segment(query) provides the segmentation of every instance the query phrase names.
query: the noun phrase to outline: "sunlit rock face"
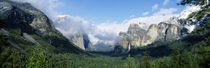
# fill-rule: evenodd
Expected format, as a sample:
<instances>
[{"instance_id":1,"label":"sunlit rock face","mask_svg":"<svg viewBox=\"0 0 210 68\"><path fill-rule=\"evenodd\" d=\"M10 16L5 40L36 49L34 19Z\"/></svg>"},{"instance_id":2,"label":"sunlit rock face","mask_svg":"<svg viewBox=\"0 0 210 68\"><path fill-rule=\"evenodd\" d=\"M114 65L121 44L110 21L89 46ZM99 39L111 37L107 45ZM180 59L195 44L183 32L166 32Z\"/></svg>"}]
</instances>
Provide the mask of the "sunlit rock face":
<instances>
[{"instance_id":1,"label":"sunlit rock face","mask_svg":"<svg viewBox=\"0 0 210 68\"><path fill-rule=\"evenodd\" d=\"M70 39L69 40L75 44L75 45L84 50L89 51L95 51L95 48L90 41L87 35L85 34L83 34L79 32L75 34L68 37L66 37Z\"/></svg>"},{"instance_id":2,"label":"sunlit rock face","mask_svg":"<svg viewBox=\"0 0 210 68\"><path fill-rule=\"evenodd\" d=\"M166 41L170 41L177 40L183 37L188 33L192 32L196 27L196 25L200 25L200 23L195 23L199 21L193 20L187 20L187 19L191 13L196 12L201 10L200 6L189 6L191 7L187 7L184 11L179 14L172 17L166 21L161 22L157 24L153 24L149 25L149 28L142 28L141 23L141 22L137 24L130 24L130 25L127 32L120 32L121 40L116 44L119 49L120 47L118 46L121 46L124 50L128 50L128 46L130 43L131 47L131 48L142 47L140 46L145 46L159 40Z\"/></svg>"},{"instance_id":3,"label":"sunlit rock face","mask_svg":"<svg viewBox=\"0 0 210 68\"><path fill-rule=\"evenodd\" d=\"M82 49L85 50L85 48L82 34L81 33L77 33L79 34L72 35L70 38L71 41L76 45Z\"/></svg>"},{"instance_id":4,"label":"sunlit rock face","mask_svg":"<svg viewBox=\"0 0 210 68\"><path fill-rule=\"evenodd\" d=\"M159 34L158 39L160 39L160 40L165 38L167 30L168 26L169 27L167 23L162 22L158 24L158 36Z\"/></svg>"},{"instance_id":5,"label":"sunlit rock face","mask_svg":"<svg viewBox=\"0 0 210 68\"><path fill-rule=\"evenodd\" d=\"M66 15L58 15L55 21L57 22L55 23L58 27L59 26L59 27L57 29L63 33L63 35L67 37L70 41L74 43L75 45L84 50L90 51L94 51L95 49L95 48L90 41L88 36L82 29L82 25L80 24L84 22L74 20L73 18L72 20L72 16ZM60 26L62 26L61 28Z\"/></svg>"},{"instance_id":6,"label":"sunlit rock face","mask_svg":"<svg viewBox=\"0 0 210 68\"><path fill-rule=\"evenodd\" d=\"M143 38L145 35L146 31L140 27L139 26L138 24L131 24L129 27L127 32L120 32L120 35L122 38L119 42L118 44L123 46L122 47L126 49L128 46L126 45L130 44L132 48L133 47L137 47L141 46L141 43L140 43L143 39Z\"/></svg>"},{"instance_id":7,"label":"sunlit rock face","mask_svg":"<svg viewBox=\"0 0 210 68\"><path fill-rule=\"evenodd\" d=\"M131 46L131 48L142 47L140 46L145 46L154 42L155 41L160 40L167 41L171 41L179 39L184 36L182 35L187 33L187 29L186 31L184 31L186 28L182 26L178 26L175 24L168 23L162 22L158 24L151 24L147 30L146 29L142 29L142 28L137 25L139 24L131 24L129 27L128 31L126 32L121 32L120 35L122 38L118 43L118 45L122 46L123 49L128 49L128 45L130 44Z\"/></svg>"},{"instance_id":8,"label":"sunlit rock face","mask_svg":"<svg viewBox=\"0 0 210 68\"><path fill-rule=\"evenodd\" d=\"M144 36L146 31L140 27L139 26L138 24L131 24L128 29L127 33L129 36L129 41L132 47L136 47L141 46L140 40L141 41L142 40Z\"/></svg>"},{"instance_id":9,"label":"sunlit rock face","mask_svg":"<svg viewBox=\"0 0 210 68\"><path fill-rule=\"evenodd\" d=\"M146 33L146 34L143 38L142 43L141 41L142 45L140 46L144 46L151 43L157 39L158 35L158 28L156 24L152 24L152 26L151 24L149 28Z\"/></svg>"},{"instance_id":10,"label":"sunlit rock face","mask_svg":"<svg viewBox=\"0 0 210 68\"><path fill-rule=\"evenodd\" d=\"M131 48L142 47L140 46L145 46L154 42L155 41L159 40L170 41L180 39L178 38L182 37L181 32L182 34L181 30L184 29L180 27L173 24L168 24L163 22L158 24L153 24L149 26L148 30L142 29L142 28L137 25L139 24L131 24L129 27L128 31L126 32L121 32L120 35L122 38L118 43L118 45L122 46L122 48L127 49L128 49L128 46L130 43L131 47Z\"/></svg>"},{"instance_id":11,"label":"sunlit rock face","mask_svg":"<svg viewBox=\"0 0 210 68\"><path fill-rule=\"evenodd\" d=\"M175 40L180 38L181 37L180 32L181 34L181 30L178 26L174 25L169 25L169 29L168 27L165 39L168 40Z\"/></svg>"}]
</instances>

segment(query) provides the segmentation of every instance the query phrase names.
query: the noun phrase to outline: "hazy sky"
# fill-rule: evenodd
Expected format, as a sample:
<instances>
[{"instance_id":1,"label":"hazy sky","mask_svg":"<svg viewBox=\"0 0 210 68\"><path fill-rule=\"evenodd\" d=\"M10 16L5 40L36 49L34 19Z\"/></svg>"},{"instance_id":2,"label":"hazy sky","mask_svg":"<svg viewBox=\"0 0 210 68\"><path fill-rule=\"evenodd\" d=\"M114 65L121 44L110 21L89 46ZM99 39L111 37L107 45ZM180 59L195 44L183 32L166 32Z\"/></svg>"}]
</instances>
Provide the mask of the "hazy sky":
<instances>
[{"instance_id":1,"label":"hazy sky","mask_svg":"<svg viewBox=\"0 0 210 68\"><path fill-rule=\"evenodd\" d=\"M164 9L171 8L177 8L179 9L175 12L173 13L178 13L183 10L184 6L177 6L177 4L175 4L179 2L179 0L60 0L58 1L62 2L64 7L63 7L58 10L64 14L67 14L75 16L79 16L82 17L87 20L92 21L96 24L103 23L108 21L109 22L117 22L119 23L125 20L126 19L130 19L136 17L141 17L150 16L157 12L162 8L166 8Z\"/></svg>"}]
</instances>

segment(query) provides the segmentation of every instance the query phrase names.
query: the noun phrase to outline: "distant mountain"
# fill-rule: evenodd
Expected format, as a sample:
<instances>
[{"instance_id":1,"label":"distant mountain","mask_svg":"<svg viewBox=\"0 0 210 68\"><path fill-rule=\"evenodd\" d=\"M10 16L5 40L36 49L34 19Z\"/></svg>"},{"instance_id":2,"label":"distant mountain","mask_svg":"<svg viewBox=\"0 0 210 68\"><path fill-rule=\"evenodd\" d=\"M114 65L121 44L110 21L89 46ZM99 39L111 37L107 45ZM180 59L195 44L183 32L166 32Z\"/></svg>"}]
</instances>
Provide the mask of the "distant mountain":
<instances>
[{"instance_id":1,"label":"distant mountain","mask_svg":"<svg viewBox=\"0 0 210 68\"><path fill-rule=\"evenodd\" d=\"M60 30L65 36L67 38L77 46L82 49L88 51L94 51L95 49L95 48L92 43L91 43L89 38L87 34L86 34L84 30L82 30L82 26L83 28L82 23L84 22L78 22L73 20L71 16L67 15L59 15L58 17L57 15L56 22L57 22L56 25L62 25L62 27L59 27L58 30ZM66 31L68 32L72 32L70 33L66 33ZM66 27L65 26L65 25L68 26ZM64 27L65 27L65 28L61 28ZM65 24L69 24L67 25Z\"/></svg>"},{"instance_id":2,"label":"distant mountain","mask_svg":"<svg viewBox=\"0 0 210 68\"><path fill-rule=\"evenodd\" d=\"M23 3L15 2L8 0L0 0L0 19L3 19L3 28L7 30L14 30L19 33L17 30L20 30L20 34L16 34L18 38L22 38L21 36L25 36L24 38L26 39L28 38L30 42L30 38L32 41L34 37L30 37L30 35L36 35L42 39L44 39L45 40L41 42L47 41L46 42L46 43L51 45L56 48L55 51L56 52L63 52L80 53L84 53L84 51L79 48L72 43L66 38L58 31L57 31L53 25L53 23L44 13L37 9L32 6L31 4L27 3ZM43 44L40 42L38 42L39 44L44 46L45 45L47 44ZM38 41L37 39L36 41Z\"/></svg>"},{"instance_id":3,"label":"distant mountain","mask_svg":"<svg viewBox=\"0 0 210 68\"><path fill-rule=\"evenodd\" d=\"M186 36L187 34L191 32L198 26L202 25L203 19L200 20L202 21L197 21L201 19L194 19L189 17L191 17L193 13L198 12L203 10L202 7L198 6L192 6L190 7L189 7L180 14L171 18L167 21L160 22L159 24L151 24L148 29L143 28L141 27L142 23L139 22L138 24L130 24L130 25L127 32L120 32L120 34L119 34L122 38L116 45L115 51L116 50L120 51L119 50L119 48L123 49L122 52L126 52L130 50L130 48L135 48L143 46L147 46L149 44L153 43L153 42L162 40L163 41L172 41L177 40L181 38Z\"/></svg>"}]
</instances>

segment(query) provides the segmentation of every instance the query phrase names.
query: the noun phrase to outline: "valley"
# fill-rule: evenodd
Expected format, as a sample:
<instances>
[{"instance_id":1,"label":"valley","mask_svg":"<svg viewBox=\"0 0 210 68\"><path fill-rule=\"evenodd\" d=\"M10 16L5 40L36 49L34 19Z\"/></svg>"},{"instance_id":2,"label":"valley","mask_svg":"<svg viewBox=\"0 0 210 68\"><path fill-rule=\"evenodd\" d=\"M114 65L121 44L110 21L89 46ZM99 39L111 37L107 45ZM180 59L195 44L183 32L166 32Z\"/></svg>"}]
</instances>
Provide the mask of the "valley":
<instances>
[{"instance_id":1,"label":"valley","mask_svg":"<svg viewBox=\"0 0 210 68\"><path fill-rule=\"evenodd\" d=\"M129 23L127 30L119 31L119 36L115 36L115 33L111 33L110 35L101 34L99 28L95 25L89 23L85 21L78 21L71 16L65 15L60 15L54 18L52 18L44 12L33 5L29 3L23 3L18 1L8 0L0 0L0 68L209 68L210 66L210 8L208 0L201 0L194 2L194 0L183 0L178 4L183 5L192 5L181 12L181 13L171 17L168 20L159 22L156 24L146 24L143 22L135 21L138 23Z\"/></svg>"}]
</instances>

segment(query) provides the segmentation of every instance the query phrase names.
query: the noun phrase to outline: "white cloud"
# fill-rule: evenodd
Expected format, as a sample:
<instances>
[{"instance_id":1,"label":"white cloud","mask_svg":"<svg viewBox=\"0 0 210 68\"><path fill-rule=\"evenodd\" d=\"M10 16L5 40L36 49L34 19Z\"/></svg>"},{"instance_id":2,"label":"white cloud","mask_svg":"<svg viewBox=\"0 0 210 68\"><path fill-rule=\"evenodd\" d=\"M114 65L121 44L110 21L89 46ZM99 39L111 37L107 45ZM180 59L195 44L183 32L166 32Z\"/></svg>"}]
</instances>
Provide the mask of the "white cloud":
<instances>
[{"instance_id":1,"label":"white cloud","mask_svg":"<svg viewBox=\"0 0 210 68\"><path fill-rule=\"evenodd\" d=\"M83 18L77 16L63 15L59 15L61 16L57 16L60 18L56 20L59 22L61 22L56 24L56 29L58 29L60 31L67 37L71 36L73 34L78 33L78 31L83 31L89 36L90 40L93 44L97 44L99 42L104 42L104 44L114 45L117 40L119 40L119 38L118 33L122 31L124 32L128 29L126 28L130 25L127 23L123 23L111 22L107 22L99 24L97 24L97 25L83 19Z\"/></svg>"},{"instance_id":2,"label":"white cloud","mask_svg":"<svg viewBox=\"0 0 210 68\"><path fill-rule=\"evenodd\" d=\"M53 17L59 14L59 13L55 10L61 8L62 8L62 7L64 4L58 0L12 0L14 1L21 2L25 2L30 3L35 7L39 9L47 15L48 17L53 18L55 18Z\"/></svg>"},{"instance_id":3,"label":"white cloud","mask_svg":"<svg viewBox=\"0 0 210 68\"><path fill-rule=\"evenodd\" d=\"M157 8L158 10L158 6L160 5L156 4L152 6L152 11L156 10Z\"/></svg>"},{"instance_id":4,"label":"white cloud","mask_svg":"<svg viewBox=\"0 0 210 68\"><path fill-rule=\"evenodd\" d=\"M174 15L172 14L178 10L178 8L172 8L166 9L162 8L161 10L160 8L160 11L156 13L152 14L155 16L156 15L161 16Z\"/></svg>"},{"instance_id":5,"label":"white cloud","mask_svg":"<svg viewBox=\"0 0 210 68\"><path fill-rule=\"evenodd\" d=\"M150 24L157 24L163 21L165 21L169 19L169 18L178 15L173 12L175 12L179 9L175 8L173 8L165 9L161 8L163 9L160 9L160 11L155 13L151 16L143 17L134 18L129 20L128 23L138 23L136 24L141 23L146 23L146 26L142 28L148 29L146 28L148 28Z\"/></svg>"},{"instance_id":6,"label":"white cloud","mask_svg":"<svg viewBox=\"0 0 210 68\"><path fill-rule=\"evenodd\" d=\"M149 13L150 12L145 12L141 15L148 15Z\"/></svg>"},{"instance_id":7,"label":"white cloud","mask_svg":"<svg viewBox=\"0 0 210 68\"><path fill-rule=\"evenodd\" d=\"M169 0L164 0L163 5L164 6L168 4L169 2Z\"/></svg>"},{"instance_id":8,"label":"white cloud","mask_svg":"<svg viewBox=\"0 0 210 68\"><path fill-rule=\"evenodd\" d=\"M115 42L119 39L118 37L118 33L121 31L126 31L129 24L125 23L120 23L114 22L116 23L107 22L100 24L97 25L92 23L92 22L85 20L82 18L78 16L66 15L62 15L55 9L62 8L61 5L62 7L63 3L57 0L14 0L12 1L25 2L31 3L34 6L42 11L49 17L53 20L54 20L54 22L56 29L58 29L61 33L67 37L67 38L73 34L77 34L79 32L84 32L89 36L90 40L93 44L97 44L99 42L104 42L105 44L114 45ZM57 17L59 17L62 19L57 19ZM61 23L56 23L56 22L60 22ZM126 24L128 25L125 25Z\"/></svg>"},{"instance_id":9,"label":"white cloud","mask_svg":"<svg viewBox=\"0 0 210 68\"><path fill-rule=\"evenodd\" d=\"M63 4L63 3L57 0L14 0L17 1L21 1L28 2L35 6L35 7L39 9L49 16L54 20L55 19L60 22L63 22L61 23L54 23L57 29L61 32L67 37L70 35L77 33L79 31L85 32L89 36L90 40L93 44L97 44L99 42L105 42L103 43L112 45L117 41L119 40L119 36L118 33L122 31L122 32L126 32L128 28L131 23L138 23L140 22L148 24L156 24L162 21L164 21L168 19L173 16L175 16L174 12L178 11L177 10L176 8L162 9L160 9L160 11L155 13L151 16L134 18L127 20L123 21L122 23L114 22L107 22L99 24L95 24L92 22L86 20L81 17L77 16L67 15L62 15L55 9L61 8L60 6L64 5ZM59 19L56 19L58 15L64 18L57 20ZM157 9L158 7L158 5L154 5L154 8L152 9ZM145 12L144 15L148 15L149 13L150 12ZM133 17L132 15L131 17Z\"/></svg>"}]
</instances>

